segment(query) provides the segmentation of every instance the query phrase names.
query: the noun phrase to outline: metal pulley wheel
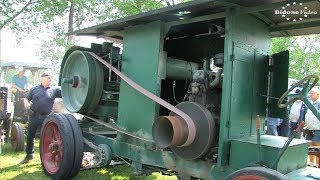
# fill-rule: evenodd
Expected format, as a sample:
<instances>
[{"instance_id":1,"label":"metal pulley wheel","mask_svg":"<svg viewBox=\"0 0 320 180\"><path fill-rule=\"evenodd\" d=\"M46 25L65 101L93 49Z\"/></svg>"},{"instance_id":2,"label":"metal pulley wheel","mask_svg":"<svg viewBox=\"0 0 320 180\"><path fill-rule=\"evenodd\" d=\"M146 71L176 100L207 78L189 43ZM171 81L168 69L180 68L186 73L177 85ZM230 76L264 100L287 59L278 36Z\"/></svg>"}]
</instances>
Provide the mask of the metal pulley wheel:
<instances>
[{"instance_id":1,"label":"metal pulley wheel","mask_svg":"<svg viewBox=\"0 0 320 180\"><path fill-rule=\"evenodd\" d=\"M99 103L102 94L104 78L103 68L101 64L95 60L95 58L86 51L75 51L70 54L68 58L64 64L63 71L61 75L61 81L62 97L66 108L71 112L82 113L87 111L89 107L93 107Z\"/></svg>"},{"instance_id":2,"label":"metal pulley wheel","mask_svg":"<svg viewBox=\"0 0 320 180\"><path fill-rule=\"evenodd\" d=\"M197 130L196 132L197 132L194 142L189 146L183 147L173 147L171 148L174 153L183 158L189 160L197 159L200 158L207 153L210 148L213 144L215 138L216 132L214 119L213 119L212 115L208 109L201 105L197 103L193 102L183 102L179 104L176 107L184 112L191 117L191 118L194 122ZM172 116L176 116L176 114L172 112L168 115Z\"/></svg>"},{"instance_id":3,"label":"metal pulley wheel","mask_svg":"<svg viewBox=\"0 0 320 180\"><path fill-rule=\"evenodd\" d=\"M215 127L215 123L212 115L208 109L201 105L197 103L193 102L182 102L175 107L187 114L192 120L195 125L196 131L192 132L189 132L185 120L172 111L168 116L162 116L156 119L153 125L152 134L154 140L158 147L163 148L170 148L174 153L183 158L188 160L192 160L200 158L205 155L213 144L215 137L217 133ZM189 133L196 133L194 141L189 145L184 145L185 142Z\"/></svg>"}]
</instances>

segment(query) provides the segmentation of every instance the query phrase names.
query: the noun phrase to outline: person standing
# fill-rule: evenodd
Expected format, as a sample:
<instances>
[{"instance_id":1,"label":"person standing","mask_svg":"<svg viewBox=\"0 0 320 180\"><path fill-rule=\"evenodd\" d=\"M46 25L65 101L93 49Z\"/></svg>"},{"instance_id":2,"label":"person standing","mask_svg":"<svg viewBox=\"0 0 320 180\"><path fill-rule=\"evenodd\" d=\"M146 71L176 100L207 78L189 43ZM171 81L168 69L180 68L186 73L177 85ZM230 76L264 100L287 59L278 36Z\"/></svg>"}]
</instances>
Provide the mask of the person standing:
<instances>
[{"instance_id":1,"label":"person standing","mask_svg":"<svg viewBox=\"0 0 320 180\"><path fill-rule=\"evenodd\" d=\"M310 109L309 108L305 116L305 122L308 134L307 132L305 136L305 137L307 140L311 140L310 146L320 146L320 120L314 115ZM319 111L320 109L320 101L319 94L320 96L320 91L318 88L314 87L310 90L309 95L310 99L314 107ZM310 155L309 156L310 165L315 166L316 166L319 164L319 160L316 156Z\"/></svg>"},{"instance_id":2,"label":"person standing","mask_svg":"<svg viewBox=\"0 0 320 180\"><path fill-rule=\"evenodd\" d=\"M266 134L269 135L276 136L280 136L287 137L288 133L288 119L286 118L284 119L271 117L267 117L267 129Z\"/></svg>"},{"instance_id":3,"label":"person standing","mask_svg":"<svg viewBox=\"0 0 320 180\"><path fill-rule=\"evenodd\" d=\"M310 131L312 131L312 133L306 134L306 139L309 140L316 142L320 142L320 120L314 115L310 109L306 112L305 119L306 128ZM319 112L320 108L320 98L319 100L320 90L317 88L315 87L310 90L309 95L311 101L313 105Z\"/></svg>"},{"instance_id":4,"label":"person standing","mask_svg":"<svg viewBox=\"0 0 320 180\"><path fill-rule=\"evenodd\" d=\"M281 118L267 117L267 135L279 136L281 132L280 128L277 128L280 126L283 121Z\"/></svg>"},{"instance_id":5,"label":"person standing","mask_svg":"<svg viewBox=\"0 0 320 180\"><path fill-rule=\"evenodd\" d=\"M296 100L289 109L289 119L290 123L289 126L289 130L288 137L291 137L293 133L293 132L304 119L307 109L307 108L303 101L301 100ZM296 138L300 138L301 134L300 131Z\"/></svg>"},{"instance_id":6,"label":"person standing","mask_svg":"<svg viewBox=\"0 0 320 180\"><path fill-rule=\"evenodd\" d=\"M305 103L301 100L300 99L295 101L294 102L294 103L286 108L288 108L289 129L288 136L289 137L291 137L293 133L293 131L297 129L298 125L303 121L304 121L305 115L308 108ZM302 89L303 88L297 87L293 93L294 94L299 94ZM301 138L301 132L298 132L298 133L295 138ZM288 100L290 100L289 98Z\"/></svg>"},{"instance_id":7,"label":"person standing","mask_svg":"<svg viewBox=\"0 0 320 180\"><path fill-rule=\"evenodd\" d=\"M30 89L24 100L24 105L26 109L30 109L32 112L29 117L28 124L27 142L26 151L26 156L21 163L22 164L26 163L33 159L34 147L34 141L37 128L41 127L45 118L51 113L55 98L61 98L61 89L57 88L50 87L52 78L50 74L44 72L41 76L41 84L37 85ZM30 106L30 101L32 103Z\"/></svg>"}]
</instances>

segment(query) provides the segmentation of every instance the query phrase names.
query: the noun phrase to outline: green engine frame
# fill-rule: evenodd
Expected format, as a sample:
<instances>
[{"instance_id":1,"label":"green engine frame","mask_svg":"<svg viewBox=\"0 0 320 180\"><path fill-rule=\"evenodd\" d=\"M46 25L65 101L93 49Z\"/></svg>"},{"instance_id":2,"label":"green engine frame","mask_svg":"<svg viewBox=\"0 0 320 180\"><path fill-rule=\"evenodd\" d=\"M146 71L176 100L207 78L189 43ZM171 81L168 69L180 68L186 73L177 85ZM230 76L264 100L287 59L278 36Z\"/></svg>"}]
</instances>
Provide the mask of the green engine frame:
<instances>
[{"instance_id":1,"label":"green engine frame","mask_svg":"<svg viewBox=\"0 0 320 180\"><path fill-rule=\"evenodd\" d=\"M292 1L282 1L276 2L267 0L260 4L256 2L249 3L243 2L239 4L225 1L197 0L117 20L74 32L78 35L89 35L102 36L107 33L105 38L115 40L123 44L123 50L121 58L121 72L152 93L160 97L162 92L162 80L166 79L169 70L173 75L172 68L168 70L167 57L172 57L202 64L202 60L221 52L224 54L220 122L219 126L217 162L200 159L194 160L186 160L175 155L172 151L158 148L154 143L140 140L122 133L117 133L116 138L99 135L87 132L83 132L84 137L96 144L107 144L111 149L113 154L131 160L133 165L138 172L149 166L153 166L160 170L169 169L183 175L207 179L212 179L216 177L225 177L236 170L250 166L262 165L271 167L282 148L286 139L281 137L274 137L262 134L260 148L257 141L256 132L256 119L258 114L263 121L261 126L264 127L267 114L276 117L283 117L284 109L279 109L276 101L267 97L278 97L287 90L289 55L287 51L270 56L270 39L275 36L311 34L320 31L319 20L300 22L284 23L286 20L274 14L274 10L284 6ZM160 105L135 90L124 81L120 81L118 108L117 126L131 133L147 139L152 139L152 126L156 117L160 116ZM284 174L294 174L295 170L303 168L307 166L308 141L294 139L275 166L276 170ZM202 29L209 29L213 23L224 28L224 33L219 33L219 27L216 33L202 31ZM319 7L320 3L316 1L305 0L302 2L311 7ZM95 111L97 117L106 117L106 110ZM188 12L185 16L177 12Z\"/></svg>"}]
</instances>

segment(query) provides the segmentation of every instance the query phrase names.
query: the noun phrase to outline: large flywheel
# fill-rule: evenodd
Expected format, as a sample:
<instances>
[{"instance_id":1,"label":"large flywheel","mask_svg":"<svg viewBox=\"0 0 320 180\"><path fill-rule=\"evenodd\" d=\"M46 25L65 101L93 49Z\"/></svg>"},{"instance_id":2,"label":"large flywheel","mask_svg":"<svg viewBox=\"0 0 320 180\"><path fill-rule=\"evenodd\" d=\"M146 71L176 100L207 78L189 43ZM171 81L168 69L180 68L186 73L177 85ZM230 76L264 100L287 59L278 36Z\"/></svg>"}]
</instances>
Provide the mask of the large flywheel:
<instances>
[{"instance_id":1,"label":"large flywheel","mask_svg":"<svg viewBox=\"0 0 320 180\"><path fill-rule=\"evenodd\" d=\"M194 141L189 145L186 146L182 144L186 139L186 134L190 133L187 128L186 123L183 119L173 112L170 113L169 116L162 116L156 119L153 125L153 138L156 144L161 148L165 148L169 147L174 153L183 158L188 160L192 160L200 158L204 156L212 146L216 135L217 134L213 117L209 110L203 106L195 102L182 102L175 107L187 114L191 118L194 123L196 128L196 132Z\"/></svg>"},{"instance_id":2,"label":"large flywheel","mask_svg":"<svg viewBox=\"0 0 320 180\"><path fill-rule=\"evenodd\" d=\"M191 118L194 122L197 130L197 133L194 141L190 146L182 147L171 147L172 151L181 157L192 160L192 159L196 159L201 157L207 153L213 142L215 133L215 124L212 116L209 110L208 110L203 106L197 103L193 102L185 102L178 104L176 107L184 112L191 117ZM177 115L176 114L172 112L168 115L173 116Z\"/></svg>"},{"instance_id":3,"label":"large flywheel","mask_svg":"<svg viewBox=\"0 0 320 180\"><path fill-rule=\"evenodd\" d=\"M86 112L89 107L93 107L98 104L101 97L102 93L104 78L102 65L93 58L88 52L84 51L73 51L69 56L64 65L62 74L61 75L61 81L62 97L66 108L71 112L75 112L79 113Z\"/></svg>"}]
</instances>

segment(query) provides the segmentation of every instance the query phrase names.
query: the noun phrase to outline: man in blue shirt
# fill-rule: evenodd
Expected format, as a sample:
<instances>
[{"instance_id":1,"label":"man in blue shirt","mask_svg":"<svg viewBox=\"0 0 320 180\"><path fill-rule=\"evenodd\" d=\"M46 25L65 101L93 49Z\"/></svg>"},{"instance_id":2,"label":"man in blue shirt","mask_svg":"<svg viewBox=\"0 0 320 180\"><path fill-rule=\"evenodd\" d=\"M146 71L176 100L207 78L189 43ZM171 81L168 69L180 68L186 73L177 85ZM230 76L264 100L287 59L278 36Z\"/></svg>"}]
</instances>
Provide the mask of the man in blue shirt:
<instances>
[{"instance_id":1,"label":"man in blue shirt","mask_svg":"<svg viewBox=\"0 0 320 180\"><path fill-rule=\"evenodd\" d=\"M51 113L55 98L61 98L61 89L57 88L50 87L52 76L47 73L43 73L41 76L41 84L38 85L31 88L24 100L24 105L26 109L30 109L32 112L30 116L29 115L28 128L27 140L26 155L25 159L20 164L26 163L33 159L34 147L34 141L37 128L41 127L45 118ZM30 101L32 103L30 106Z\"/></svg>"},{"instance_id":2,"label":"man in blue shirt","mask_svg":"<svg viewBox=\"0 0 320 180\"><path fill-rule=\"evenodd\" d=\"M17 70L19 71L18 74L14 75L12 78L12 92L15 93L18 91L21 92L26 92L28 89L28 80L26 76L25 77L23 67L21 67Z\"/></svg>"}]
</instances>

